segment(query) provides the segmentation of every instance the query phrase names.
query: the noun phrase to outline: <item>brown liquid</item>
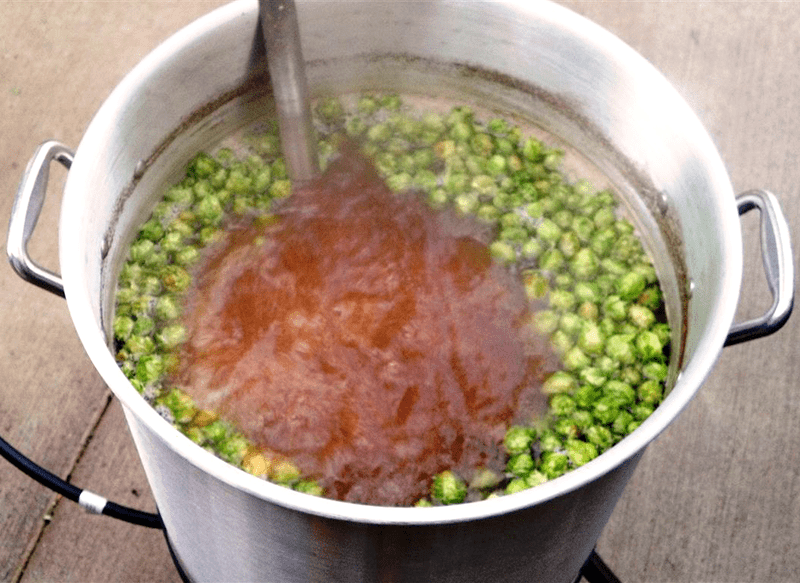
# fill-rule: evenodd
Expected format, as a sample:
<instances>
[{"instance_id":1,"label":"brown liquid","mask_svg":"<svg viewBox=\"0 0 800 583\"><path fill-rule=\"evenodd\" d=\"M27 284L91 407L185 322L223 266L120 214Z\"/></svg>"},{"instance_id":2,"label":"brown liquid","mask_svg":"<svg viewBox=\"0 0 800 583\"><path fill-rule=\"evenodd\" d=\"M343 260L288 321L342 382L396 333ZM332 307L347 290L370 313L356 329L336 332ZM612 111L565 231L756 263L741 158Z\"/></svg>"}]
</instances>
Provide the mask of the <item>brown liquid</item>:
<instances>
[{"instance_id":1,"label":"brown liquid","mask_svg":"<svg viewBox=\"0 0 800 583\"><path fill-rule=\"evenodd\" d=\"M365 159L346 153L315 183L294 192L271 226L233 228L212 250L194 280L187 301L186 318L189 335L174 380L206 408L217 410L255 443L294 460L306 475L316 477L331 497L354 502L406 506L427 495L432 475L450 468L468 478L472 470L482 466L503 470L502 438L510 422L541 414L547 406L540 390L542 380L558 366L546 340L532 336L521 325L531 310L519 280L491 260L481 227L473 220L431 210L412 195L393 195Z\"/></svg>"}]
</instances>

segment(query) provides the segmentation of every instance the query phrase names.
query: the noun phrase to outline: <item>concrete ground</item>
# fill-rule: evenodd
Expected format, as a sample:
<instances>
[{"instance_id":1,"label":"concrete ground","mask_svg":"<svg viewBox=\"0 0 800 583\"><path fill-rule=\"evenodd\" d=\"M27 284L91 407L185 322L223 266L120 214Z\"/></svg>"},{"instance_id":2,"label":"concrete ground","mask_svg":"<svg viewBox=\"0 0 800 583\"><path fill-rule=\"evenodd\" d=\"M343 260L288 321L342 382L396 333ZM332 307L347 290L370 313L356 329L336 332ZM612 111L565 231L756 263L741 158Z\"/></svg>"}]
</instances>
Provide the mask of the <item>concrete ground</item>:
<instances>
[{"instance_id":1,"label":"concrete ground","mask_svg":"<svg viewBox=\"0 0 800 583\"><path fill-rule=\"evenodd\" d=\"M648 448L598 544L598 552L623 582L787 583L800 580L800 321L796 316L775 336L725 349L706 384L683 414ZM735 192L764 187L779 197L796 242L800 239L800 165L796 163L800 140L800 2L638 2L573 0L562 3L613 31L653 63L672 82L705 124L727 165ZM38 143L53 137L75 148L97 108L127 71L169 34L223 2L195 0L25 2L0 0L0 223L5 224L22 171ZM90 364L77 339L64 301L25 284L7 267L0 270L0 372L0 434L50 470L121 503L152 511L154 504L118 405ZM0 581L88 582L179 581L161 533L88 514L0 461ZM747 216L742 222L746 252L740 317L756 315L769 301L760 262L757 219ZM53 168L49 196L30 250L43 263L57 270L57 226L64 170Z\"/></svg>"}]
</instances>

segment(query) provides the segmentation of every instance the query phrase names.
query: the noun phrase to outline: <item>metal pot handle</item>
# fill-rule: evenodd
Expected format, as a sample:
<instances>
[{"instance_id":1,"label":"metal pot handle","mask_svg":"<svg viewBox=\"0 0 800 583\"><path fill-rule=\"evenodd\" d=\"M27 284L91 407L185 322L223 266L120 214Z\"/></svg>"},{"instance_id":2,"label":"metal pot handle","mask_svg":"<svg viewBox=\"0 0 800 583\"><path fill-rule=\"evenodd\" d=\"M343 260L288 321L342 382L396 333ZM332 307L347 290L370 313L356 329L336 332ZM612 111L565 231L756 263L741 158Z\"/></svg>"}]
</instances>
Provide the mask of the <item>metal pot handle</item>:
<instances>
[{"instance_id":1,"label":"metal pot handle","mask_svg":"<svg viewBox=\"0 0 800 583\"><path fill-rule=\"evenodd\" d=\"M65 297L63 284L59 275L38 265L28 255L27 246L41 212L47 187L50 163L55 159L69 169L74 156L67 147L57 141L48 141L39 146L28 164L24 173L14 201L8 232L7 253L12 267L23 279L57 295ZM0 437L0 455L30 477L59 494L77 503L89 512L102 514L147 527L163 529L163 523L159 514L147 513L111 502L91 491L82 489L64 480L33 462Z\"/></svg>"},{"instance_id":2,"label":"metal pot handle","mask_svg":"<svg viewBox=\"0 0 800 583\"><path fill-rule=\"evenodd\" d=\"M761 216L761 236L762 258L767 282L773 298L772 304L765 314L759 318L732 325L725 343L728 346L769 335L780 329L786 322L792 312L795 286L793 260L790 238L789 228L776 197L770 192L763 190L752 190L743 193L737 197L738 212L742 215L757 207Z\"/></svg>"},{"instance_id":3,"label":"metal pot handle","mask_svg":"<svg viewBox=\"0 0 800 583\"><path fill-rule=\"evenodd\" d=\"M62 280L59 275L38 265L28 254L27 245L32 235L42 209L49 177L49 165L55 159L69 170L73 159L73 153L64 145L56 141L47 141L39 146L24 171L14 202L8 229L7 254L11 265L21 278L61 297L65 297Z\"/></svg>"}]
</instances>

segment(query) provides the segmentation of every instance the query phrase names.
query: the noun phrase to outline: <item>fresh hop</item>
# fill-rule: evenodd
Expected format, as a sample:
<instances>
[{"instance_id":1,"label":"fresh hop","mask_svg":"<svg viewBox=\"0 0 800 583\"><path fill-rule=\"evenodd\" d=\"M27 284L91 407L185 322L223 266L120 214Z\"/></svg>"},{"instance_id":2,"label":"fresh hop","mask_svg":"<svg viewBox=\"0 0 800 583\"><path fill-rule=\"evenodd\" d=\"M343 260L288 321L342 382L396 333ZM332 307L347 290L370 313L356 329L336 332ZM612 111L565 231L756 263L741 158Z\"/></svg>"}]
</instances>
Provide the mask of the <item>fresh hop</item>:
<instances>
[{"instance_id":1,"label":"fresh hop","mask_svg":"<svg viewBox=\"0 0 800 583\"><path fill-rule=\"evenodd\" d=\"M638 427L663 400L671 336L656 272L630 222L620 216L614 194L608 190L595 191L587 181L567 182L560 170L563 152L528 134L504 118L480 120L469 106L457 106L445 113L415 111L396 95L362 95L351 100L322 99L315 108L321 165L324 170L344 138L358 143L394 192L417 191L435 208L448 207L482 220L495 234L489 248L495 259L518 274L530 299L545 300L548 308L535 313L528 324L533 332L548 337L563 366L544 383L549 405L547 418L509 427L502 445L507 456L504 473L479 467L472 476L460 476L448 468L434 478L420 506L460 503L515 493L542 484L594 459ZM188 396L164 383L186 333L180 321L183 291L191 284L191 270L205 246L216 239L227 217L255 214L268 222L274 203L292 194L281 150L276 126L246 138L246 148L198 154L188 165L184 179L168 189L140 230L119 275L113 331L119 365L133 385L157 410L195 442L244 470L314 496L326 494L291 461L259 451L232 425L213 412L199 409Z\"/></svg>"}]
</instances>

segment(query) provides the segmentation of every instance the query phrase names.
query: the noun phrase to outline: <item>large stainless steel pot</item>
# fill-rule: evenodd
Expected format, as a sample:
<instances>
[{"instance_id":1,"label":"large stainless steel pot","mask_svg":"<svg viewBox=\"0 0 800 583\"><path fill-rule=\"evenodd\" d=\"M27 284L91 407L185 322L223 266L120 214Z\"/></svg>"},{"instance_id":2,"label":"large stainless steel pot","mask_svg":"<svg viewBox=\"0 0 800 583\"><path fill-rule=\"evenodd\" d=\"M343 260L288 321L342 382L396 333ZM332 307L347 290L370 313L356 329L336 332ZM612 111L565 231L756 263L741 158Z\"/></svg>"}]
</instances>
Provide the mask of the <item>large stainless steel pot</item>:
<instances>
[{"instance_id":1,"label":"large stainless steel pot","mask_svg":"<svg viewBox=\"0 0 800 583\"><path fill-rule=\"evenodd\" d=\"M159 195L159 187L176 177L190 156L264 112L266 72L255 0L239 0L193 23L152 52L123 80L98 112L73 156L59 143L45 144L31 162L21 185L9 231L9 255L23 277L65 296L76 329L95 366L121 402L172 546L185 573L196 581L549 581L571 583L591 550L645 447L677 416L702 384L725 344L768 333L782 326L791 311L794 285L787 227L772 195L759 191L735 199L726 171L707 133L679 95L647 62L610 33L563 8L545 1L453 2L297 1L300 25L312 93L380 89L425 93L444 99L463 99L531 120L574 147L614 182L655 257L674 329L671 391L661 406L634 433L592 462L542 486L511 496L453 507L389 508L356 505L308 496L268 483L228 466L184 437L145 403L120 371L108 346L115 278L131 238ZM761 320L732 327L742 277L742 245L738 214L756 205L763 211L765 261L774 304ZM62 278L33 264L24 249L41 207L49 162L56 159L70 166L59 229ZM82 505L100 511L106 508L104 499L84 491Z\"/></svg>"}]
</instances>

